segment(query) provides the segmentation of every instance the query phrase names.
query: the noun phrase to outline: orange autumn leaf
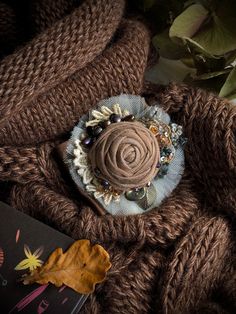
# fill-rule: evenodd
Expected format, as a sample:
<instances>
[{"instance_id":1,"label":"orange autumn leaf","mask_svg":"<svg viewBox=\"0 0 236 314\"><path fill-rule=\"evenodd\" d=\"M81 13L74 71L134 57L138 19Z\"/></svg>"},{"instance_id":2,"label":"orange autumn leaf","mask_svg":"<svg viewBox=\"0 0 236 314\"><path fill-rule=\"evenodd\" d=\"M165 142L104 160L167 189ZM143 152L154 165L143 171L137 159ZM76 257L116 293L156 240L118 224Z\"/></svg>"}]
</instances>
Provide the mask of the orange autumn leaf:
<instances>
[{"instance_id":1,"label":"orange autumn leaf","mask_svg":"<svg viewBox=\"0 0 236 314\"><path fill-rule=\"evenodd\" d=\"M41 266L34 270L23 278L23 283L26 284L36 283L42 284L51 283L58 287L62 286L64 284L69 287L82 294L87 294L93 292L95 287L95 284L104 281L106 276L106 272L110 269L111 265L109 258L109 255L101 245L92 245L89 240L77 240L64 254L61 248L57 248L49 257L47 261Z\"/></svg>"}]
</instances>

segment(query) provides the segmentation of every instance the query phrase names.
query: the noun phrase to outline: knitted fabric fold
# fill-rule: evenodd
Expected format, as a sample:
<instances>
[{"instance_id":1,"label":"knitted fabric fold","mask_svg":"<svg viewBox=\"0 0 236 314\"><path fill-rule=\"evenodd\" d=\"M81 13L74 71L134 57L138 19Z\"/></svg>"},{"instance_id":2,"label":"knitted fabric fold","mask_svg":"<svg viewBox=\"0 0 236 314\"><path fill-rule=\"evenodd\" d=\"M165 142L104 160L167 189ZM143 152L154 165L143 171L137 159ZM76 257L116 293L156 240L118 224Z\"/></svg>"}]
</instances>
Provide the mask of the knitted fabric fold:
<instances>
[{"instance_id":1,"label":"knitted fabric fold","mask_svg":"<svg viewBox=\"0 0 236 314\"><path fill-rule=\"evenodd\" d=\"M86 238L105 247L111 256L112 267L105 282L97 286L96 291L90 296L81 312L86 313L219 313L232 313L236 311L235 235L232 223L236 213L236 107L227 101L207 92L184 85L171 84L162 88L154 87L146 89L143 85L143 77L147 62L150 41L148 29L141 21L125 19L123 1L85 0L77 7L71 2L60 1L47 6L46 1L34 1L33 12L36 37L0 61L0 180L13 182L8 201L12 206L49 224L76 239ZM154 97L176 123L181 124L188 139L185 151L186 167L182 180L170 196L159 206L142 215L125 216L97 215L92 206L78 192L56 153L57 146L69 137L74 126L82 115L86 113L102 99L123 93L139 94L143 91L150 101ZM57 8L54 15L46 14L53 8Z\"/></svg>"},{"instance_id":2,"label":"knitted fabric fold","mask_svg":"<svg viewBox=\"0 0 236 314\"><path fill-rule=\"evenodd\" d=\"M146 29L140 22L128 20L122 23L119 30L118 39L92 62L85 67L75 73L47 92L47 96L45 99L45 94L39 95L36 99L24 106L20 112L9 113L10 117L3 125L0 132L0 143L5 145L10 144L20 145L21 144L39 142L52 139L56 136L63 134L71 130L82 114L86 113L88 109L96 105L99 100L110 96L129 92L135 94L140 93L148 50L149 37ZM138 48L139 52L138 56L135 55ZM19 102L19 107L23 104Z\"/></svg>"}]
</instances>

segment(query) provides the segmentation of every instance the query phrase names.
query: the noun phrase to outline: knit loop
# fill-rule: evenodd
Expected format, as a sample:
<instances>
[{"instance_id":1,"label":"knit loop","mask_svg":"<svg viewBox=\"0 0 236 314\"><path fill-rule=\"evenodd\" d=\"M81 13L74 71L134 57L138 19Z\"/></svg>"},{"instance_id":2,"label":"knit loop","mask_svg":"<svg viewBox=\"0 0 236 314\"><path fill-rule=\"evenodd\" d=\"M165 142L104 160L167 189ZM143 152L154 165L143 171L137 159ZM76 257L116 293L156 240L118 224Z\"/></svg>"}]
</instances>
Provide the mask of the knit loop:
<instances>
[{"instance_id":1,"label":"knit loop","mask_svg":"<svg viewBox=\"0 0 236 314\"><path fill-rule=\"evenodd\" d=\"M93 60L105 47L109 41L120 21L123 12L124 0L115 1L109 0L89 0L82 3L82 5L71 14L56 23L41 34L20 50L4 59L0 63L0 117L1 115L0 125L3 126L9 117L18 112L28 103L33 100L37 96L46 92Z\"/></svg>"},{"instance_id":2,"label":"knit loop","mask_svg":"<svg viewBox=\"0 0 236 314\"><path fill-rule=\"evenodd\" d=\"M34 31L36 34L40 33L53 25L54 23L63 18L72 11L72 10L75 6L76 1L72 0L43 0L37 1L33 0L31 3L32 17L32 27Z\"/></svg>"},{"instance_id":3,"label":"knit loop","mask_svg":"<svg viewBox=\"0 0 236 314\"><path fill-rule=\"evenodd\" d=\"M187 312L192 313L193 308L197 306L200 302L204 300L206 292L209 288L210 285L214 285L219 279L219 275L224 267L224 260L226 259L228 250L230 243L230 232L227 223L223 218L217 217L210 218L202 216L194 223L189 231L181 241L177 247L172 259L169 263L169 268L167 272L166 278L163 278L164 285L163 304L163 311L166 313L182 313L188 309ZM192 286L189 292L189 288L194 281L194 287ZM207 281L204 277L207 271ZM198 290L194 293L193 288ZM201 286L201 290L197 288ZM185 269L189 270L186 273Z\"/></svg>"},{"instance_id":4,"label":"knit loop","mask_svg":"<svg viewBox=\"0 0 236 314\"><path fill-rule=\"evenodd\" d=\"M143 80L143 75L146 65L149 46L149 35L145 26L141 22L130 20L126 20L121 23L118 34L117 40L92 62L80 70L77 69L73 76L69 76L58 85L48 91L46 95L44 94L38 96L34 94L34 100L21 108L18 113L13 109L4 127L0 127L0 144L5 145L17 145L39 143L53 138L71 130L82 115L95 105L102 99L123 93L139 94L142 88ZM4 108L8 105L4 103Z\"/></svg>"},{"instance_id":5,"label":"knit loop","mask_svg":"<svg viewBox=\"0 0 236 314\"><path fill-rule=\"evenodd\" d=\"M82 199L78 198L78 204L64 196L40 184L28 184L21 186L15 186L12 192L13 205L18 208L22 208L22 204L25 204L24 209L27 210L36 217L41 217L43 207L44 209L44 215L55 225L62 231L70 235L75 239L86 238L99 243L135 243L139 242L151 245L159 245L164 247L170 244L182 234L197 213L198 203L195 196L190 190L188 186L190 182L187 180L182 180L182 182L171 197L161 205L159 209L152 209L149 213L142 215L120 216L105 215L104 217L98 217L93 211L82 204Z\"/></svg>"}]
</instances>

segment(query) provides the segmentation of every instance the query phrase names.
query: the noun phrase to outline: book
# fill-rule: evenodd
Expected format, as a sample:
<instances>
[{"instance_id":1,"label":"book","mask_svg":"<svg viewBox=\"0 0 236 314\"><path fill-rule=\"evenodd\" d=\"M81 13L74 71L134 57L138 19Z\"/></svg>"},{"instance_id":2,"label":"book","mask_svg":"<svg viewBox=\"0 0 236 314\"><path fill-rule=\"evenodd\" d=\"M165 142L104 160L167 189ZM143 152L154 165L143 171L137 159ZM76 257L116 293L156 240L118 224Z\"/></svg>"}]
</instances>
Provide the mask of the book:
<instances>
[{"instance_id":1,"label":"book","mask_svg":"<svg viewBox=\"0 0 236 314\"><path fill-rule=\"evenodd\" d=\"M49 255L57 248L61 247L65 252L74 241L73 239L19 211L1 202L0 203L0 313L3 314L27 313L32 314L54 314L59 313L68 314L75 314L79 312L88 296L79 294L70 288L65 286L58 288L51 284L41 285L36 284L30 285L24 285L19 280L22 275L39 266L48 259Z\"/></svg>"}]
</instances>

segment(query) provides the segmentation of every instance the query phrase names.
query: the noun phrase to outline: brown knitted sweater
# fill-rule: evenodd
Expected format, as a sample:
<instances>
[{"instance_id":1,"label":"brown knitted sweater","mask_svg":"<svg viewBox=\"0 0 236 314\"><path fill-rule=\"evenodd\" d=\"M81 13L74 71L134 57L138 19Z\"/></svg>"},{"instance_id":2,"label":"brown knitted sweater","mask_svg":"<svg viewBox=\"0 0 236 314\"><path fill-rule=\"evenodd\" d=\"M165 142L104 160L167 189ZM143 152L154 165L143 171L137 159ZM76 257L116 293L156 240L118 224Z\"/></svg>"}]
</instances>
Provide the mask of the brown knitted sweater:
<instances>
[{"instance_id":1,"label":"brown knitted sweater","mask_svg":"<svg viewBox=\"0 0 236 314\"><path fill-rule=\"evenodd\" d=\"M185 153L186 159L185 173L180 183L171 195L161 206L141 215L127 216L98 215L76 190L56 154L56 146L65 140L81 116L102 99L123 93L138 94L144 92L143 75L146 67L150 42L148 30L140 21L123 19L124 9L124 0L85 0L79 5L71 0L34 0L30 6L31 17L27 21L30 25L29 35L25 31L25 18L20 19L17 5L0 2L0 36L1 49L0 72L0 180L13 182L9 198L2 197L13 206L55 227L76 239L85 238L103 245L111 255L112 267L105 282L97 286L95 293L90 296L83 309L86 313L236 313L235 233L234 222L236 210L236 107L224 100L200 90L173 84L160 90L155 87L145 88L145 94L150 99L155 98L177 123L183 125L188 142Z\"/></svg>"}]
</instances>

